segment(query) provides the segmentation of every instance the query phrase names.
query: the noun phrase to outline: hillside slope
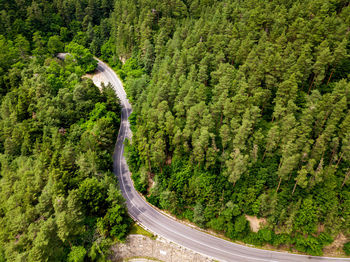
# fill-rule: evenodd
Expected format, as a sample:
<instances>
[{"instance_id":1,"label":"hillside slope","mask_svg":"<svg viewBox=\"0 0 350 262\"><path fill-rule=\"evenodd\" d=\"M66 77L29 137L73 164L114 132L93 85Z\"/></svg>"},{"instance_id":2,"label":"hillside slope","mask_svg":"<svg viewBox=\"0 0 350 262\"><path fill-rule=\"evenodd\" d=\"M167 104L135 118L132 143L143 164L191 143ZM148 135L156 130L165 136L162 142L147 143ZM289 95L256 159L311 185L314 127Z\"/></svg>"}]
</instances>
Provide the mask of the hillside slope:
<instances>
[{"instance_id":1,"label":"hillside slope","mask_svg":"<svg viewBox=\"0 0 350 262\"><path fill-rule=\"evenodd\" d=\"M133 105L133 141L129 149L129 163L137 189L146 195L150 202L183 218L224 233L228 237L259 245L269 243L278 246L285 246L315 255L322 255L322 248L341 232L348 237L350 233L350 168L350 85L349 78L350 68L349 49L350 8L347 1L191 1L173 1L166 4L149 1L135 0L132 5L125 1L117 1L112 18L112 37L120 57L130 58L119 72L124 79L129 97ZM268 224L257 233L250 233L245 214L266 218Z\"/></svg>"}]
</instances>

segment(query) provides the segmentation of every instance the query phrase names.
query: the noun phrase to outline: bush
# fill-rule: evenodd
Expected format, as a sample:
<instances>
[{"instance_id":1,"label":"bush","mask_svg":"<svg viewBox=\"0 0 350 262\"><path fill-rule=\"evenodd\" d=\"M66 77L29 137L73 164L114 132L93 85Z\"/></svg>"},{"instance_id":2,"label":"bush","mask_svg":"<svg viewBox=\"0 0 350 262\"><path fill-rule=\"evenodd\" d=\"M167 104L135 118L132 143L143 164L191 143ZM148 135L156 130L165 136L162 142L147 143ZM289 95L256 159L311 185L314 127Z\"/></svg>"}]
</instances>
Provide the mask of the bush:
<instances>
[{"instance_id":1,"label":"bush","mask_svg":"<svg viewBox=\"0 0 350 262\"><path fill-rule=\"evenodd\" d=\"M259 236L259 234L253 232L249 232L247 236L243 239L245 243L251 244L257 246L261 246L263 243L262 239Z\"/></svg>"},{"instance_id":2,"label":"bush","mask_svg":"<svg viewBox=\"0 0 350 262\"><path fill-rule=\"evenodd\" d=\"M245 231L247 227L247 223L248 224L246 219L244 215L243 215L239 217L238 217L235 222L235 227L234 225L235 230L237 233L241 233Z\"/></svg>"},{"instance_id":3,"label":"bush","mask_svg":"<svg viewBox=\"0 0 350 262\"><path fill-rule=\"evenodd\" d=\"M102 214L104 213L107 206L106 198L107 199L106 189L101 182L99 182L97 178L93 177L94 178L88 178L83 181L80 185L78 192L81 200L83 204L86 208L86 212L93 215Z\"/></svg>"},{"instance_id":4,"label":"bush","mask_svg":"<svg viewBox=\"0 0 350 262\"><path fill-rule=\"evenodd\" d=\"M318 238L319 242L324 246L331 244L333 242L333 238L329 235L325 233L321 233Z\"/></svg>"},{"instance_id":5,"label":"bush","mask_svg":"<svg viewBox=\"0 0 350 262\"><path fill-rule=\"evenodd\" d=\"M84 260L84 258L87 252L83 246L72 246L71 251L68 256L68 262L83 262Z\"/></svg>"},{"instance_id":6,"label":"bush","mask_svg":"<svg viewBox=\"0 0 350 262\"><path fill-rule=\"evenodd\" d=\"M275 234L273 240L273 245L279 247L279 246L284 244L288 245L292 244L292 241L290 235L286 234Z\"/></svg>"},{"instance_id":7,"label":"bush","mask_svg":"<svg viewBox=\"0 0 350 262\"><path fill-rule=\"evenodd\" d=\"M134 182L135 189L141 193L144 194L148 193L147 192L147 178L146 180L141 176L140 172L134 172L136 173L132 173L132 178Z\"/></svg>"},{"instance_id":8,"label":"bush","mask_svg":"<svg viewBox=\"0 0 350 262\"><path fill-rule=\"evenodd\" d=\"M82 46L74 42L72 42L66 46L65 51L71 54L76 62L80 65L84 72L90 72L94 71L97 65L97 61L94 58L90 51Z\"/></svg>"},{"instance_id":9,"label":"bush","mask_svg":"<svg viewBox=\"0 0 350 262\"><path fill-rule=\"evenodd\" d=\"M155 195L156 194L152 194L148 197L146 197L147 201L153 205L159 207L160 207L159 204L159 196Z\"/></svg>"},{"instance_id":10,"label":"bush","mask_svg":"<svg viewBox=\"0 0 350 262\"><path fill-rule=\"evenodd\" d=\"M343 247L344 253L345 251L345 254L349 256L350 254L350 241L346 243L345 243Z\"/></svg>"},{"instance_id":11,"label":"bush","mask_svg":"<svg viewBox=\"0 0 350 262\"><path fill-rule=\"evenodd\" d=\"M323 246L318 239L310 235L306 237L305 237L301 235L297 235L296 237L295 248L299 251L307 253L311 255L318 256L322 255L323 253L322 248L323 250Z\"/></svg>"},{"instance_id":12,"label":"bush","mask_svg":"<svg viewBox=\"0 0 350 262\"><path fill-rule=\"evenodd\" d=\"M126 237L129 231L131 223L131 220L127 214L127 213L126 209L121 206L117 204L110 208L109 208L104 218L99 218L98 226L101 232L105 235L109 235L119 240L125 240Z\"/></svg>"},{"instance_id":13,"label":"bush","mask_svg":"<svg viewBox=\"0 0 350 262\"><path fill-rule=\"evenodd\" d=\"M270 243L270 245L273 241L273 235L274 235L272 231L268 229L265 228L258 231L258 236L260 240L264 243Z\"/></svg>"}]
</instances>

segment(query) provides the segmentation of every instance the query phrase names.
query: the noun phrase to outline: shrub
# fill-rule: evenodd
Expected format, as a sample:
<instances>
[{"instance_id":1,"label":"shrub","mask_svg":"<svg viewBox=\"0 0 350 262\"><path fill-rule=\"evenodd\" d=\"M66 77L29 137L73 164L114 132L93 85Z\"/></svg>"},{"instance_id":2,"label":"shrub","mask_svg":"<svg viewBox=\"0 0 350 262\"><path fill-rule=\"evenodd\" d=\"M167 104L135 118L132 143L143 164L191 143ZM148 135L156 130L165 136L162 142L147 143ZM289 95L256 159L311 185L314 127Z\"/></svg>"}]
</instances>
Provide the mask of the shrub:
<instances>
[{"instance_id":1,"label":"shrub","mask_svg":"<svg viewBox=\"0 0 350 262\"><path fill-rule=\"evenodd\" d=\"M345 243L343 247L343 249L346 255L350 255L350 241L346 243Z\"/></svg>"}]
</instances>

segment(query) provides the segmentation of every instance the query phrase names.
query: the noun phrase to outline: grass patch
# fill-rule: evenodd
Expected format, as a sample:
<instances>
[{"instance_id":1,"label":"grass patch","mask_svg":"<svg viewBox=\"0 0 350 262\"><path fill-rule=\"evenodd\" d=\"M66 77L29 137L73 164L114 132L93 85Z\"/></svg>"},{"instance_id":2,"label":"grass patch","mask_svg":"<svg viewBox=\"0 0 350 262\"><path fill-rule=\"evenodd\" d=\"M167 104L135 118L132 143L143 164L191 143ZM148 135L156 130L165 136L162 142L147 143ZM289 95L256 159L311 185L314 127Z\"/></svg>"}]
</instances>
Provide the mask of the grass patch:
<instances>
[{"instance_id":1,"label":"grass patch","mask_svg":"<svg viewBox=\"0 0 350 262\"><path fill-rule=\"evenodd\" d=\"M137 234L146 236L152 239L153 240L157 239L156 238L156 236L155 236L150 232L146 230L140 226L138 224L134 223L131 228L129 234Z\"/></svg>"}]
</instances>

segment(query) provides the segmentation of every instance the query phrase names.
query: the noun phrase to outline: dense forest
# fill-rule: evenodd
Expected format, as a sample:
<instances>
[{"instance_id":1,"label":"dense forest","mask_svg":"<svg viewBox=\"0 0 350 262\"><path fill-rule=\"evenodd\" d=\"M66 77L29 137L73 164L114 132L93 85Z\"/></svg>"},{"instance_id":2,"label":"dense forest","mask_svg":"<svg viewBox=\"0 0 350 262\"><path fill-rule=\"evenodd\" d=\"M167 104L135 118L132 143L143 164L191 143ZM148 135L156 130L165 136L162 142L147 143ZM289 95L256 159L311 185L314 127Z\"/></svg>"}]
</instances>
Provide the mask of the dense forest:
<instances>
[{"instance_id":1,"label":"dense forest","mask_svg":"<svg viewBox=\"0 0 350 262\"><path fill-rule=\"evenodd\" d=\"M115 93L111 86L103 86L100 91L89 79L83 76L88 72L93 72L97 64L83 39L88 38L84 30L85 22L89 31L94 22L98 31L105 22L99 20L100 12L90 21L80 20L63 8L67 3L40 1L0 1L0 92L0 247L0 261L107 261L110 253L110 246L116 240L124 240L131 222L112 170L112 155L120 121L120 106ZM71 4L82 4L80 13L89 13L92 7L80 1ZM63 51L71 53L63 62L55 57L56 53ZM102 5L98 12L111 9ZM76 17L80 11L76 6Z\"/></svg>"},{"instance_id":2,"label":"dense forest","mask_svg":"<svg viewBox=\"0 0 350 262\"><path fill-rule=\"evenodd\" d=\"M22 0L10 1L0 0L0 142L0 224L0 261L104 260L111 240L125 238L129 221L111 169L111 154L118 127L118 104L110 86L100 91L83 75L95 68L91 53L112 65L123 80L134 111L131 117L133 137L127 148L127 157L136 188L147 197L149 202L197 225L223 234L228 238L256 245L267 244L321 256L324 247L341 235L349 241L344 245L344 252L350 256L350 8L348 0L273 0L269 1L247 0L180 0L164 1L142 0ZM245 214L266 219L266 223L257 233L251 232ZM54 58L54 54L65 50L73 55L63 62Z\"/></svg>"},{"instance_id":3,"label":"dense forest","mask_svg":"<svg viewBox=\"0 0 350 262\"><path fill-rule=\"evenodd\" d=\"M134 109L132 119L134 136L128 150L129 163L137 189L146 195L151 203L189 221L225 234L229 238L257 245L270 244L317 255L341 233L349 240L350 234L350 4L345 0L303 0L244 1L234 0L163 1L121 0L117 2L112 18L112 39L116 44L116 52L123 58L130 58L119 72L123 78ZM266 225L256 234L250 231L245 214L267 219ZM343 248L350 254L349 243Z\"/></svg>"}]
</instances>

